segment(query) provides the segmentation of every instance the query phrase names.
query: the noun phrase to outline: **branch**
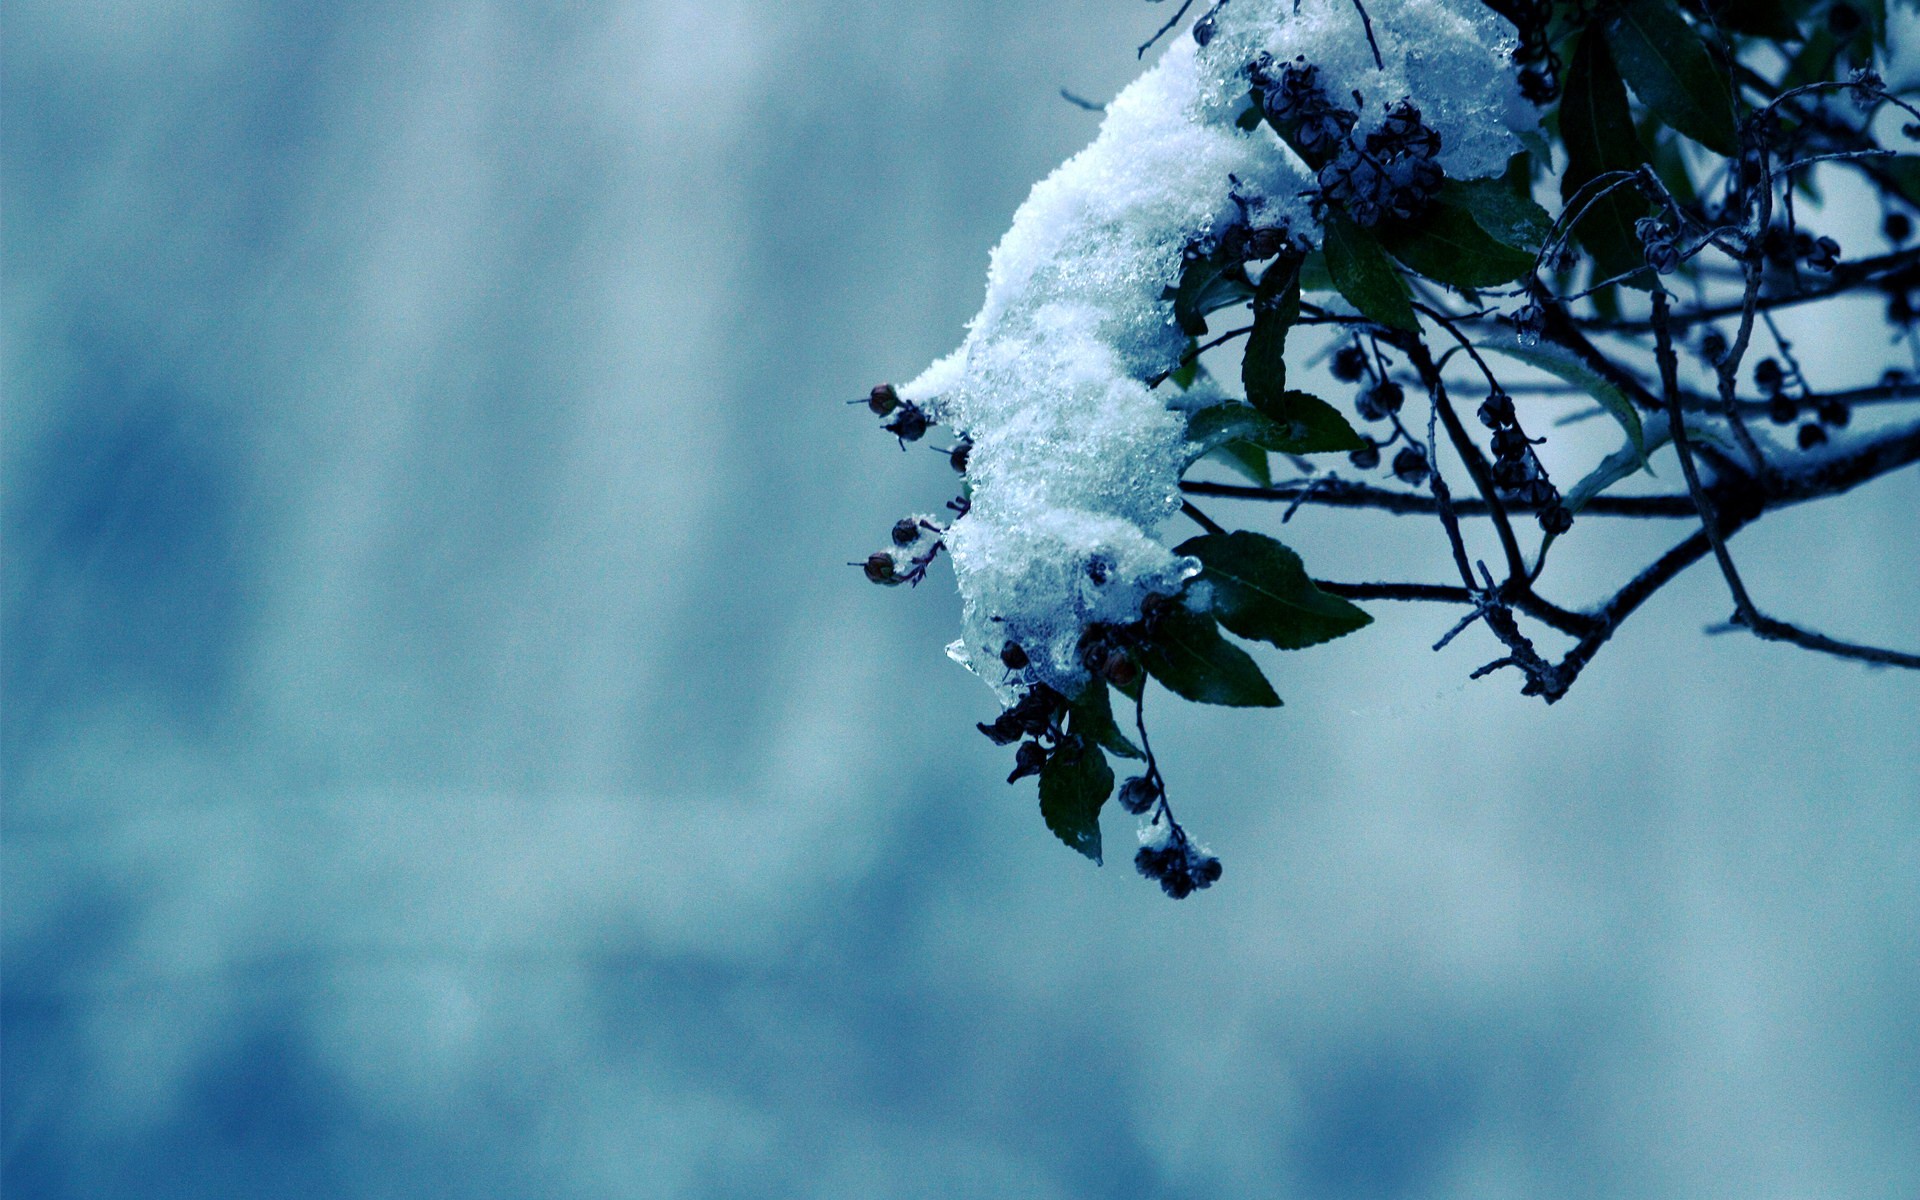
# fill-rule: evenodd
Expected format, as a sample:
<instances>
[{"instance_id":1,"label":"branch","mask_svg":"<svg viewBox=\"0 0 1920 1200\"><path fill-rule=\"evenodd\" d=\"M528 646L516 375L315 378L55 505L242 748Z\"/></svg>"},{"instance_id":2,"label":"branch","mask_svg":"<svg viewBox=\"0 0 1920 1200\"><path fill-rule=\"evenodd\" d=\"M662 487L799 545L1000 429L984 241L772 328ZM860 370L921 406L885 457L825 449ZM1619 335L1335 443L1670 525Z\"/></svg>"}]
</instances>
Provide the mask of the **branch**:
<instances>
[{"instance_id":1,"label":"branch","mask_svg":"<svg viewBox=\"0 0 1920 1200\"><path fill-rule=\"evenodd\" d=\"M1334 507L1375 509L1397 515L1415 514L1435 515L1439 508L1431 495L1396 491L1325 475L1313 481L1282 484L1267 487L1198 481L1183 481L1180 486L1189 495L1275 502L1307 503ZM1611 496L1602 494L1589 500L1580 514L1643 518L1679 518L1697 515L1691 500L1687 495ZM1486 517L1492 512L1485 500L1453 499L1453 510L1460 516ZM1517 500L1503 502L1509 512L1533 512L1539 508Z\"/></svg>"}]
</instances>

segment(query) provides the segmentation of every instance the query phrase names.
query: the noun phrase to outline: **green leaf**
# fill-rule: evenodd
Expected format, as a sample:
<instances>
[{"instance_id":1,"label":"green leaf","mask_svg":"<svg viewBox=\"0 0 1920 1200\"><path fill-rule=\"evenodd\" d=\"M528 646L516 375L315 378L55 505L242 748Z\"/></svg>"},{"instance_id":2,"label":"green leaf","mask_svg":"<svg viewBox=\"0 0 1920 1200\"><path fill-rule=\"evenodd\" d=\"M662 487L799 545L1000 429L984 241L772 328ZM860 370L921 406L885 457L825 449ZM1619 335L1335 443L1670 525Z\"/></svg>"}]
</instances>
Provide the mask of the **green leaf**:
<instances>
[{"instance_id":1,"label":"green leaf","mask_svg":"<svg viewBox=\"0 0 1920 1200\"><path fill-rule=\"evenodd\" d=\"M1243 476L1256 486L1271 487L1272 477L1268 450L1252 441L1236 440L1224 443L1210 452L1208 457L1223 463Z\"/></svg>"},{"instance_id":2,"label":"green leaf","mask_svg":"<svg viewBox=\"0 0 1920 1200\"><path fill-rule=\"evenodd\" d=\"M1285 391L1286 373L1284 354L1288 332L1298 318L1300 305L1299 274L1302 258L1298 255L1283 255L1266 268L1253 299L1253 327L1246 344L1242 362L1243 383L1249 400L1258 408L1278 401Z\"/></svg>"},{"instance_id":3,"label":"green leaf","mask_svg":"<svg viewBox=\"0 0 1920 1200\"><path fill-rule=\"evenodd\" d=\"M1387 326L1418 333L1418 325L1405 281L1372 235L1339 213L1329 211L1325 223L1324 251L1326 268L1336 289L1364 315Z\"/></svg>"},{"instance_id":4,"label":"green leaf","mask_svg":"<svg viewBox=\"0 0 1920 1200\"><path fill-rule=\"evenodd\" d=\"M1168 374L1168 378L1183 391L1189 390L1197 379L1202 368L1199 360L1197 339L1190 336L1181 354L1181 364Z\"/></svg>"},{"instance_id":5,"label":"green leaf","mask_svg":"<svg viewBox=\"0 0 1920 1200\"><path fill-rule=\"evenodd\" d=\"M1466 210L1483 231L1504 245L1536 256L1551 231L1552 217L1529 197L1518 192L1508 181L1499 178L1464 181L1448 180L1443 183L1440 194L1443 199Z\"/></svg>"},{"instance_id":6,"label":"green leaf","mask_svg":"<svg viewBox=\"0 0 1920 1200\"><path fill-rule=\"evenodd\" d=\"M1502 244L1489 235L1464 207L1443 199L1434 203L1423 217L1406 224L1381 228L1380 241L1391 254L1407 267L1438 282L1460 288L1488 287L1512 281L1534 267L1534 255Z\"/></svg>"},{"instance_id":7,"label":"green leaf","mask_svg":"<svg viewBox=\"0 0 1920 1200\"><path fill-rule=\"evenodd\" d=\"M1630 0L1604 26L1607 43L1624 79L1643 103L1656 112L1668 125L1719 154L1731 157L1738 153L1733 91L1727 74L1698 33L1679 14L1670 0Z\"/></svg>"},{"instance_id":8,"label":"green leaf","mask_svg":"<svg viewBox=\"0 0 1920 1200\"><path fill-rule=\"evenodd\" d=\"M1571 213L1576 203L1584 206L1592 196L1581 194L1590 182L1610 172L1637 169L1647 158L1635 135L1625 87L1603 38L1590 31L1578 38L1565 79L1558 121L1569 164L1562 177L1561 199ZM1648 212L1646 202L1631 186L1613 190L1584 210L1573 232L1596 262L1596 281L1640 269L1646 276L1644 255L1633 229L1634 220ZM1597 193L1608 185L1597 185L1587 191Z\"/></svg>"},{"instance_id":9,"label":"green leaf","mask_svg":"<svg viewBox=\"0 0 1920 1200\"><path fill-rule=\"evenodd\" d=\"M1368 444L1340 412L1327 402L1309 393L1288 389L1277 401L1264 406L1261 411L1271 422L1275 432L1264 436L1249 438L1270 450L1293 454L1341 452L1359 449Z\"/></svg>"},{"instance_id":10,"label":"green leaf","mask_svg":"<svg viewBox=\"0 0 1920 1200\"><path fill-rule=\"evenodd\" d=\"M1336 289L1323 252L1316 249L1308 252L1302 263L1300 274L1300 287L1303 292L1327 291Z\"/></svg>"},{"instance_id":11,"label":"green leaf","mask_svg":"<svg viewBox=\"0 0 1920 1200\"><path fill-rule=\"evenodd\" d=\"M1235 118L1234 125L1243 132L1250 132L1260 127L1264 119L1264 112L1254 93L1250 91L1242 100L1242 106Z\"/></svg>"},{"instance_id":12,"label":"green leaf","mask_svg":"<svg viewBox=\"0 0 1920 1200\"><path fill-rule=\"evenodd\" d=\"M1162 290L1162 299L1173 299L1176 320L1182 330L1191 337L1204 336L1207 331L1206 315L1221 308L1245 302L1254 295L1255 290L1247 278L1243 264L1216 253L1207 255L1195 255L1184 260L1179 285Z\"/></svg>"},{"instance_id":13,"label":"green leaf","mask_svg":"<svg viewBox=\"0 0 1920 1200\"><path fill-rule=\"evenodd\" d=\"M1644 465L1645 437L1640 416L1626 395L1571 352L1551 342L1526 343L1511 331L1499 330L1485 335L1477 343L1480 349L1492 351L1542 370L1582 389L1621 424L1638 456L1636 465Z\"/></svg>"},{"instance_id":14,"label":"green leaf","mask_svg":"<svg viewBox=\"0 0 1920 1200\"><path fill-rule=\"evenodd\" d=\"M1195 702L1234 706L1274 707L1282 703L1250 656L1221 637L1213 616L1196 612L1175 601L1149 622L1150 636L1141 651L1141 661L1147 672L1171 691Z\"/></svg>"},{"instance_id":15,"label":"green leaf","mask_svg":"<svg viewBox=\"0 0 1920 1200\"><path fill-rule=\"evenodd\" d=\"M1176 553L1195 556L1204 565L1200 578L1213 586L1212 611L1220 624L1238 636L1262 640L1284 649L1298 649L1328 641L1370 624L1372 617L1346 600L1327 594L1313 584L1297 555L1281 543L1258 533L1239 531L1196 537L1176 548Z\"/></svg>"},{"instance_id":16,"label":"green leaf","mask_svg":"<svg viewBox=\"0 0 1920 1200\"><path fill-rule=\"evenodd\" d=\"M1054 750L1040 773L1038 789L1041 813L1047 825L1066 845L1098 863L1102 863L1102 847L1098 813L1113 789L1114 775L1099 747L1088 740L1068 738Z\"/></svg>"},{"instance_id":17,"label":"green leaf","mask_svg":"<svg viewBox=\"0 0 1920 1200\"><path fill-rule=\"evenodd\" d=\"M1209 452L1236 442L1250 443L1261 449L1296 454L1356 450L1366 443L1340 413L1326 402L1305 392L1287 391L1270 406L1271 414L1243 404L1231 403L1213 406L1194 413L1188 419L1189 465Z\"/></svg>"},{"instance_id":18,"label":"green leaf","mask_svg":"<svg viewBox=\"0 0 1920 1200\"><path fill-rule=\"evenodd\" d=\"M1688 0L1688 7L1708 21L1731 32L1764 37L1777 41L1796 40L1799 34L1793 10L1802 6L1788 4L1781 0Z\"/></svg>"},{"instance_id":19,"label":"green leaf","mask_svg":"<svg viewBox=\"0 0 1920 1200\"><path fill-rule=\"evenodd\" d=\"M1129 759L1142 759L1144 755L1121 731L1113 714L1107 684L1096 678L1070 704L1070 731L1091 740L1109 752Z\"/></svg>"},{"instance_id":20,"label":"green leaf","mask_svg":"<svg viewBox=\"0 0 1920 1200\"><path fill-rule=\"evenodd\" d=\"M1857 166L1869 175L1881 179L1911 205L1920 207L1920 156L1910 155L1897 155L1889 157L1855 160Z\"/></svg>"}]
</instances>

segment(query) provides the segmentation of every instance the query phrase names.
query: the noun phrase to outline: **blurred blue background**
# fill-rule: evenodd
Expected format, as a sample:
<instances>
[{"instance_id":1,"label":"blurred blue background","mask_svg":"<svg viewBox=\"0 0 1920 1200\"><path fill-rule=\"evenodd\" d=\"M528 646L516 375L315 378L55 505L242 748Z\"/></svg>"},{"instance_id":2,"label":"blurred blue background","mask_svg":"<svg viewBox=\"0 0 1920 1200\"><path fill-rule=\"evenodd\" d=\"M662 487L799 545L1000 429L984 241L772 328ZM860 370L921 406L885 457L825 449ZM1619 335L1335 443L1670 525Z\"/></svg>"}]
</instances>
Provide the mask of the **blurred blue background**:
<instances>
[{"instance_id":1,"label":"blurred blue background","mask_svg":"<svg viewBox=\"0 0 1920 1200\"><path fill-rule=\"evenodd\" d=\"M1920 687L1914 678L1701 631L1729 608L1705 567L1655 599L1552 711L1467 672L1495 654L1483 630L1429 654L1454 613L1381 606L1365 636L1265 661L1289 707L1263 714L1158 704L1154 726L1183 817L1226 858L1220 887L1176 905L1131 872L1117 812L1104 871L1063 849L972 723L995 711L988 692L942 657L959 608L944 570L914 595L871 588L849 569L903 512L936 509L955 484L938 455L898 452L848 400L951 349L982 292L986 254L1029 186L1096 129L1056 88L1104 99L1138 71L1132 51L1165 12L1116 0L969 4L81 3L12 3L4 42L4 1186L9 1197L1775 1197L1920 1195ZM1773 516L1736 542L1763 602L1847 636L1913 644L1920 474L1910 470L1830 505ZM1322 575L1370 578L1445 562L1428 523L1305 511L1285 533ZM1561 599L1584 604L1675 534L1592 523L1563 546ZM1885 353L1872 324L1810 340L1829 364Z\"/></svg>"}]
</instances>

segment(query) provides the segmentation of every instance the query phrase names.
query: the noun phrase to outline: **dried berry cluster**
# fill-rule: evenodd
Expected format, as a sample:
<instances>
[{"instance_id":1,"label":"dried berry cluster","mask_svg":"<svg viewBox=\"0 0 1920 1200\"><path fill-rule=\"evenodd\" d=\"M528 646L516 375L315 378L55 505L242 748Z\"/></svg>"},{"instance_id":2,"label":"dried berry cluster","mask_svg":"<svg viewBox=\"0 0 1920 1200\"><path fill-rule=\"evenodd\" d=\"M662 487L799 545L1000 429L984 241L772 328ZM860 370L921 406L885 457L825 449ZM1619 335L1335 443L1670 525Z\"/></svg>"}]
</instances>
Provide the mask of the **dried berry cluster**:
<instances>
[{"instance_id":1,"label":"dried berry cluster","mask_svg":"<svg viewBox=\"0 0 1920 1200\"><path fill-rule=\"evenodd\" d=\"M1158 818L1141 833L1145 840L1135 857L1136 868L1144 877L1157 881L1169 897L1181 899L1218 881L1222 873L1220 860L1192 842L1184 830L1169 819L1163 821Z\"/></svg>"},{"instance_id":2,"label":"dried berry cluster","mask_svg":"<svg viewBox=\"0 0 1920 1200\"><path fill-rule=\"evenodd\" d=\"M1359 470L1371 470L1381 465L1382 449L1402 440L1407 443L1396 453L1391 464L1391 472L1400 482L1416 487L1425 482L1430 470L1426 453L1407 433L1398 416L1405 403L1405 391L1402 385L1388 378L1358 344L1349 344L1336 351L1329 369L1335 378L1345 382L1369 381L1356 394L1354 405L1356 412L1367 422L1387 421L1393 425L1393 434L1383 442L1368 438L1366 445L1349 453L1349 462Z\"/></svg>"},{"instance_id":3,"label":"dried berry cluster","mask_svg":"<svg viewBox=\"0 0 1920 1200\"><path fill-rule=\"evenodd\" d=\"M1363 137L1354 137L1361 97L1355 92L1353 109L1333 101L1319 80L1317 67L1301 58L1276 66L1265 53L1245 68L1266 119L1317 169L1321 201L1344 211L1358 226L1372 227L1387 219L1408 220L1427 210L1445 177L1437 159L1441 146L1440 134L1422 120L1420 110L1405 98L1387 106L1381 125Z\"/></svg>"},{"instance_id":4,"label":"dried berry cluster","mask_svg":"<svg viewBox=\"0 0 1920 1200\"><path fill-rule=\"evenodd\" d=\"M1528 438L1519 425L1512 397L1503 391L1492 392L1478 409L1479 420L1492 431L1491 445L1494 455L1492 470L1494 483L1507 495L1537 509L1537 518L1542 529L1549 534L1558 535L1567 532L1573 524L1573 517L1533 451L1534 440Z\"/></svg>"}]
</instances>

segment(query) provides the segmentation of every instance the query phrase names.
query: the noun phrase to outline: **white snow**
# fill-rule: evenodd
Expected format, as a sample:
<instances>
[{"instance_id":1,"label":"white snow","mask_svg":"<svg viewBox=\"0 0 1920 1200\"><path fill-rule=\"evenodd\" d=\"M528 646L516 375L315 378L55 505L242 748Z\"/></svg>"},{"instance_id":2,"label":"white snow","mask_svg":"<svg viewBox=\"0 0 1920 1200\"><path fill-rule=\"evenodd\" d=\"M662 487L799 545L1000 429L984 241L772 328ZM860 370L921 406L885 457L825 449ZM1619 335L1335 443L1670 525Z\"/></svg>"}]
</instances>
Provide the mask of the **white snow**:
<instances>
[{"instance_id":1,"label":"white snow","mask_svg":"<svg viewBox=\"0 0 1920 1200\"><path fill-rule=\"evenodd\" d=\"M1074 695L1086 681L1076 648L1086 624L1134 620L1144 595L1175 592L1199 568L1158 539L1159 527L1179 509L1178 481L1186 454L1178 388L1148 389L1142 380L1174 365L1186 342L1161 291L1178 279L1182 250L1193 238L1220 233L1240 215L1229 191L1266 199L1257 219L1313 240L1319 234L1302 194L1313 186L1312 173L1264 126L1248 134L1232 124L1248 86L1241 69L1260 52L1316 63L1330 95L1364 97L1360 132L1377 123L1387 103L1410 97L1442 137L1441 163L1452 178L1497 174L1518 147L1513 131L1535 123L1513 83L1511 29L1475 0L1367 0L1386 70L1376 70L1353 0L1235 0L1215 14L1216 34L1205 49L1181 32L1154 66L1110 102L1098 138L1035 187L992 255L986 299L962 346L900 390L973 442L968 468L973 507L946 534L963 600L963 638L949 650L1010 700L1013 690L997 658L1008 639L1020 644L1034 664L1027 677Z\"/></svg>"}]
</instances>

